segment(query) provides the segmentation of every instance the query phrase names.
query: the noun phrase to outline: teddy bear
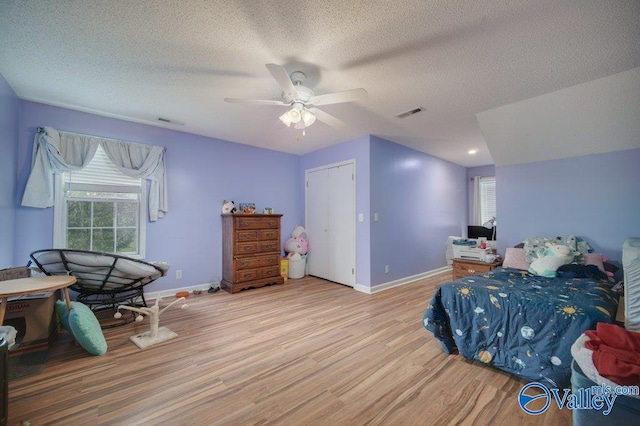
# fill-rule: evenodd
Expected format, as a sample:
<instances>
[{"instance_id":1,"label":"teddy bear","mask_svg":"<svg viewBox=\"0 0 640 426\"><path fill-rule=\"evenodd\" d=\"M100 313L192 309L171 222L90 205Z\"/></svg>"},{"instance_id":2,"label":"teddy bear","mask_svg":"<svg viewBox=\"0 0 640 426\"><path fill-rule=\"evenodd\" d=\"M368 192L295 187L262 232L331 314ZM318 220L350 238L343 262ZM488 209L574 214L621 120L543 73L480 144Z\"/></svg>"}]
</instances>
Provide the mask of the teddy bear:
<instances>
[{"instance_id":1,"label":"teddy bear","mask_svg":"<svg viewBox=\"0 0 640 426\"><path fill-rule=\"evenodd\" d=\"M304 227L297 225L294 229L292 233L292 237L286 240L284 244L284 251L288 254L288 258L295 254L301 255L305 255L308 249L308 245L306 233Z\"/></svg>"},{"instance_id":2,"label":"teddy bear","mask_svg":"<svg viewBox=\"0 0 640 426\"><path fill-rule=\"evenodd\" d=\"M546 243L546 248L540 248L537 252L537 258L532 261L529 268L529 272L544 277L556 277L557 271L560 266L573 262L576 254L566 245Z\"/></svg>"},{"instance_id":3,"label":"teddy bear","mask_svg":"<svg viewBox=\"0 0 640 426\"><path fill-rule=\"evenodd\" d=\"M232 214L236 212L238 210L236 210L234 202L232 201L223 200L222 213L225 214Z\"/></svg>"}]
</instances>

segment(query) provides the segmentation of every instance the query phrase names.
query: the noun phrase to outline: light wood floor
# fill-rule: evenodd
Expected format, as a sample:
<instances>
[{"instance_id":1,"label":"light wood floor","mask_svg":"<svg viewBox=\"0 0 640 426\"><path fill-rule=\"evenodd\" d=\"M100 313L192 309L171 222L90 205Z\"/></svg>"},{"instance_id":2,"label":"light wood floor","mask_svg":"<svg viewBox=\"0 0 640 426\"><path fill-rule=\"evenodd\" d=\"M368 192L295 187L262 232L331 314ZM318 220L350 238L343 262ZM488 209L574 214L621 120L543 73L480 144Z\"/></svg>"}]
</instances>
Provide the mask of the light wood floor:
<instances>
[{"instance_id":1,"label":"light wood floor","mask_svg":"<svg viewBox=\"0 0 640 426\"><path fill-rule=\"evenodd\" d=\"M449 279L450 273L368 296L344 286L309 277L289 281L283 285L250 290L233 295L223 292L188 297L188 309L171 308L162 315L160 323L180 335L173 340L140 351L127 337L148 330L148 321L105 330L109 348L107 355L95 358L76 345L65 331L59 334L44 372L38 375L9 383L9 426L28 420L32 425L59 424L71 425L214 424L352 425L527 424L570 425L570 412L552 407L540 416L529 416L518 407L517 394L525 382L499 371L467 361L456 355L446 356L430 332L422 327L422 316L437 285Z\"/></svg>"}]
</instances>

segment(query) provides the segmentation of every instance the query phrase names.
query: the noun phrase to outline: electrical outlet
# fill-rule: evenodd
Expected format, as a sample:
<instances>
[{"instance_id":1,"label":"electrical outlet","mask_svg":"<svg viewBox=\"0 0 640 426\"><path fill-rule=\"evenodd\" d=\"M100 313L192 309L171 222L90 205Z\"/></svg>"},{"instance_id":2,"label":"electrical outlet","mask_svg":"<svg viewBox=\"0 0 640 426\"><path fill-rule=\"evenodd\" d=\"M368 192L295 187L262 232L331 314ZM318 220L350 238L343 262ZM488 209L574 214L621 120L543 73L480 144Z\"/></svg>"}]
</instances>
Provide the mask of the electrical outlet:
<instances>
[{"instance_id":1,"label":"electrical outlet","mask_svg":"<svg viewBox=\"0 0 640 426\"><path fill-rule=\"evenodd\" d=\"M176 279L182 279L182 270L176 270Z\"/></svg>"},{"instance_id":2,"label":"electrical outlet","mask_svg":"<svg viewBox=\"0 0 640 426\"><path fill-rule=\"evenodd\" d=\"M385 265L384 271L386 272L384 273L389 273L389 265Z\"/></svg>"},{"instance_id":3,"label":"electrical outlet","mask_svg":"<svg viewBox=\"0 0 640 426\"><path fill-rule=\"evenodd\" d=\"M374 213L374 221L378 221L378 217L379 219L378 213Z\"/></svg>"}]
</instances>

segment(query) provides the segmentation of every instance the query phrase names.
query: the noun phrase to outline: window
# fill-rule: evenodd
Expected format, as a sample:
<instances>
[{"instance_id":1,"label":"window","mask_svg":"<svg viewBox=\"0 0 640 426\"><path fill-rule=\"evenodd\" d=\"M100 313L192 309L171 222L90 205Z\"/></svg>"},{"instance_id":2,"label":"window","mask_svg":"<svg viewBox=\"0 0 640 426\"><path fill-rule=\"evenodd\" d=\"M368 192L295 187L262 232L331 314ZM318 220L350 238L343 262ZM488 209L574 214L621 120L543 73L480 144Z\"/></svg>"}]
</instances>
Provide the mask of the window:
<instances>
[{"instance_id":1,"label":"window","mask_svg":"<svg viewBox=\"0 0 640 426\"><path fill-rule=\"evenodd\" d=\"M54 247L114 253L135 257L144 257L145 249L145 232L146 218L144 212L146 182L142 179L128 177L118 170L105 153L100 145L94 157L83 170L64 173L57 176L54 216Z\"/></svg>"},{"instance_id":2,"label":"window","mask_svg":"<svg viewBox=\"0 0 640 426\"><path fill-rule=\"evenodd\" d=\"M480 211L481 219L480 224L483 224L496 217L496 195L495 184L496 182L495 177L482 177L480 180L479 192L480 204Z\"/></svg>"}]
</instances>

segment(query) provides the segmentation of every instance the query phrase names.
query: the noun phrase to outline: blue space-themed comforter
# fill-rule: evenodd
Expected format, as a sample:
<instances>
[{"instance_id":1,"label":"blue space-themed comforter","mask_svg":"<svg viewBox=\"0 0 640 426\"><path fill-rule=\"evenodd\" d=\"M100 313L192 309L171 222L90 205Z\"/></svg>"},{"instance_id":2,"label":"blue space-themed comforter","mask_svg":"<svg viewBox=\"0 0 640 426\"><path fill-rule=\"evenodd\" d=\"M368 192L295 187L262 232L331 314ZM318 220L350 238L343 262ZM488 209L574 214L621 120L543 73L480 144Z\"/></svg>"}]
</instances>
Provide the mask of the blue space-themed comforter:
<instances>
[{"instance_id":1,"label":"blue space-themed comforter","mask_svg":"<svg viewBox=\"0 0 640 426\"><path fill-rule=\"evenodd\" d=\"M560 388L568 386L571 373L571 358L570 347L585 330L594 329L597 322L611 323L617 311L617 298L608 282L589 278L570 279L540 277L521 270L509 268L498 268L486 274L469 276L443 285L437 289L423 318L423 324L441 343L443 350L449 354L457 351L467 359L476 360L529 380L541 382Z\"/></svg>"}]
</instances>

